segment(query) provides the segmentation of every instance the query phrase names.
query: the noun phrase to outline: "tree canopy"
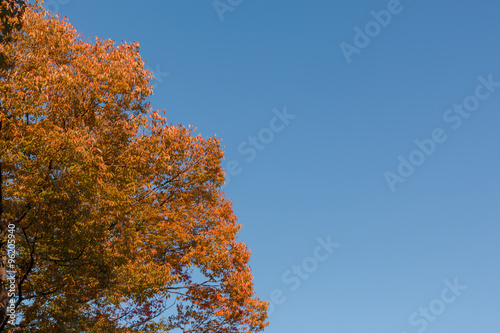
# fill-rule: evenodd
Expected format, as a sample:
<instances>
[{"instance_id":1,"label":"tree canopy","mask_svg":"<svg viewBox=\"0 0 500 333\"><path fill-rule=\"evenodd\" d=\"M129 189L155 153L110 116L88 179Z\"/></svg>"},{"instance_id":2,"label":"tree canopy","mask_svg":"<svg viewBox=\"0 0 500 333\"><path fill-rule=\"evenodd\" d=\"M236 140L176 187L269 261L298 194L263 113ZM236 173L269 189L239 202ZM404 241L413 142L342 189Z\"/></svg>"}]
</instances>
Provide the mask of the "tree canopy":
<instances>
[{"instance_id":1,"label":"tree canopy","mask_svg":"<svg viewBox=\"0 0 500 333\"><path fill-rule=\"evenodd\" d=\"M236 238L240 228L231 206L221 189L224 179L222 142L216 137L201 137L189 126L168 124L161 111L152 109L146 99L152 92L152 73L144 69L138 43L116 45L110 40L84 41L66 19L50 15L39 4L26 7L21 29L12 32L10 43L0 43L0 50L9 66L0 70L0 243L2 258L0 265L0 331L45 332L258 332L266 326L267 303L256 299L249 264L250 250ZM9 314L9 303L16 309L15 326ZM15 288L15 296L9 295L10 277ZM9 243L14 244L15 251L8 255Z\"/></svg>"}]
</instances>

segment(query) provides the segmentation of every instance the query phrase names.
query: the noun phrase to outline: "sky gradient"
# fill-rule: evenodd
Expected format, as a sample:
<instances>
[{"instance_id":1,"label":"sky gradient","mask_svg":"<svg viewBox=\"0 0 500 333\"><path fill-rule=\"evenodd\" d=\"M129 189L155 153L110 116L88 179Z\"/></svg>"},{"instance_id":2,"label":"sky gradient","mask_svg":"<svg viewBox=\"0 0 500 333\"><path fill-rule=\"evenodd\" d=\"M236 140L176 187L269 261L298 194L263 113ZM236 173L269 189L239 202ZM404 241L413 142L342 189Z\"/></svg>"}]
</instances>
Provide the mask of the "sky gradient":
<instances>
[{"instance_id":1,"label":"sky gradient","mask_svg":"<svg viewBox=\"0 0 500 333\"><path fill-rule=\"evenodd\" d=\"M238 238L252 250L251 265L258 297L273 302L268 333L303 332L334 333L470 332L493 333L500 332L500 241L499 169L500 115L500 2L492 0L472 1L376 0L339 1L189 0L142 1L49 0L44 7L67 18L83 36L139 42L142 57L156 76L151 102L154 108L165 109L169 122L195 125L203 136L220 136L225 146L225 168L230 173L224 188L243 227Z\"/></svg>"}]
</instances>

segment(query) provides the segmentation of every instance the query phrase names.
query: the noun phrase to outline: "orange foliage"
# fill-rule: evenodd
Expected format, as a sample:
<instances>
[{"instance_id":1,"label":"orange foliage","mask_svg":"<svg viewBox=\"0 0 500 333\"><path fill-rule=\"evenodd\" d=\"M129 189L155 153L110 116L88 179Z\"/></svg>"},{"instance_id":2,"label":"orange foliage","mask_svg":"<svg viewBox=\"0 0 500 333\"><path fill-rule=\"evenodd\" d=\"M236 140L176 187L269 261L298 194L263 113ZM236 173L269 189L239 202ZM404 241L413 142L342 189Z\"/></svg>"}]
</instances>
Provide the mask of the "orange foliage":
<instances>
[{"instance_id":1,"label":"orange foliage","mask_svg":"<svg viewBox=\"0 0 500 333\"><path fill-rule=\"evenodd\" d=\"M144 100L153 92L150 83L153 75L144 68L137 43L116 45L110 40L83 41L68 22L48 15L39 5L30 5L25 12L23 30L13 34L12 43L0 45L9 67L2 70L0 84L1 231L4 240L9 222L16 225L16 270L18 330L26 332L156 332L181 329L185 332L258 332L265 327L267 304L255 298L249 262L249 251L244 244L237 242L238 224L229 201L220 190L224 180L224 172L220 165L223 154L220 141L214 137L202 138L183 126L173 126ZM0 312L3 329L9 328L5 308L8 300L3 292L0 296ZM5 284L5 264L4 260L0 273ZM4 241L0 244L4 254L6 245Z\"/></svg>"}]
</instances>

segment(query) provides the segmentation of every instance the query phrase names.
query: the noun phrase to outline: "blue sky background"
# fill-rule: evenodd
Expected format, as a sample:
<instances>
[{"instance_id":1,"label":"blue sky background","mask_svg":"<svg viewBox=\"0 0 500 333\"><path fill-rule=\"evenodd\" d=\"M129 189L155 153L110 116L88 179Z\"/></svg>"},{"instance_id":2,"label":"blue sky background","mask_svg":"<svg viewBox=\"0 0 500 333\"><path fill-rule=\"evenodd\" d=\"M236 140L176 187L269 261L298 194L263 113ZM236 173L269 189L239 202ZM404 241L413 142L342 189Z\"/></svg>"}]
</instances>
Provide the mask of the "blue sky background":
<instances>
[{"instance_id":1,"label":"blue sky background","mask_svg":"<svg viewBox=\"0 0 500 333\"><path fill-rule=\"evenodd\" d=\"M155 108L165 109L170 122L196 125L203 136L222 136L227 160L237 161L241 172L231 177L225 189L243 226L239 238L251 248L255 287L259 298L269 300L274 289L281 289L280 304L276 304L266 332L385 333L417 332L494 333L500 332L500 259L499 192L500 86L487 97L456 130L442 118L445 111L475 93L479 75L500 83L500 1L402 0L388 25L373 33L370 44L353 54L349 64L340 47L342 42L354 45L355 27L363 29L373 18L370 12L384 10L396 3L388 1L298 1L232 0L232 11L223 12L221 20L211 0L201 1L49 0L46 7L65 16L84 35L140 43L142 57L158 77L151 102ZM404 182L395 184L392 192L383 174L398 172L399 156L407 159L418 148L413 140L425 140L439 127L447 137ZM250 161L237 148L252 136L267 134L274 109L284 110L296 116ZM323 262L313 259L318 237L328 239L341 245ZM468 287L448 305L441 300L442 291L455 280ZM290 271L295 264L311 271L307 278L300 278ZM418 313L419 309L431 306L437 314L433 321ZM291 282L284 277L299 279L300 285Z\"/></svg>"}]
</instances>

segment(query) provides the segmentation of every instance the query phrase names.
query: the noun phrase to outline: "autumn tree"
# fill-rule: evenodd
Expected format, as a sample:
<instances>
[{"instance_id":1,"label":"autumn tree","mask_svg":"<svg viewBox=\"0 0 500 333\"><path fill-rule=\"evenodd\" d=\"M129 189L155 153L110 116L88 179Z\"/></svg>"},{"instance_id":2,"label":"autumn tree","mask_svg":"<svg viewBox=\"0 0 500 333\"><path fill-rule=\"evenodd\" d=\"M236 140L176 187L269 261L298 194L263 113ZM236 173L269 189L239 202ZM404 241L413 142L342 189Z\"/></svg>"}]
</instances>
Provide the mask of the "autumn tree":
<instances>
[{"instance_id":1,"label":"autumn tree","mask_svg":"<svg viewBox=\"0 0 500 333\"><path fill-rule=\"evenodd\" d=\"M10 66L1 70L0 83L0 250L2 254L0 265L0 331L52 332L258 332L266 326L267 304L255 298L247 246L237 240L238 224L229 201L221 190L225 174L220 164L223 156L220 140L215 137L202 138L189 127L170 125L158 110L154 111L146 100L152 92L150 82L153 77L144 67L137 43L116 45L110 40L85 41L66 20L51 16L39 5L27 5L21 30L13 32L11 43L0 43L1 51Z\"/></svg>"}]
</instances>

